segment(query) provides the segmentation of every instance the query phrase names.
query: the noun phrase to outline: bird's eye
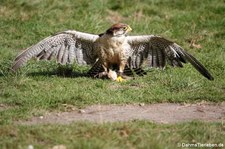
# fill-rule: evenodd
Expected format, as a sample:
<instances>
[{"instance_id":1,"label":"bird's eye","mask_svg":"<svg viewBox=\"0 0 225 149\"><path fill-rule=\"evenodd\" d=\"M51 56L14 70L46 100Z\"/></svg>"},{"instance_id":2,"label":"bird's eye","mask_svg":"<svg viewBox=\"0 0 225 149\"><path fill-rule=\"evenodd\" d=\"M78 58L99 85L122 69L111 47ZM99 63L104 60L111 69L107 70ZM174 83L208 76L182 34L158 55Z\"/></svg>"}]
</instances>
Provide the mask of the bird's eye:
<instances>
[{"instance_id":1,"label":"bird's eye","mask_svg":"<svg viewBox=\"0 0 225 149\"><path fill-rule=\"evenodd\" d=\"M124 29L122 30L127 30L129 28L126 26L122 28Z\"/></svg>"}]
</instances>

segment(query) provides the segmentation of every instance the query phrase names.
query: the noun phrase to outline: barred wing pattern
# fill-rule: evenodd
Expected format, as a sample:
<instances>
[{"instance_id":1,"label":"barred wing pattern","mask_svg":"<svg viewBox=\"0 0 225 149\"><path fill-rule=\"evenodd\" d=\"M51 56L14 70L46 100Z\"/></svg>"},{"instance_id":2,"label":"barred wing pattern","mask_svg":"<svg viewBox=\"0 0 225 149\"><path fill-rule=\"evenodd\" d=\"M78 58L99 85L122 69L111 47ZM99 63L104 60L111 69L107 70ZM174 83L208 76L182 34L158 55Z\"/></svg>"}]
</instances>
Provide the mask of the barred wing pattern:
<instances>
[{"instance_id":1,"label":"barred wing pattern","mask_svg":"<svg viewBox=\"0 0 225 149\"><path fill-rule=\"evenodd\" d=\"M85 33L80 32L72 30L68 30L68 31L61 32L56 34L52 36L50 36L42 40L36 44L28 48L16 57L15 61L12 68L15 71L29 60L34 57L40 60L51 60L55 57L57 62L63 64L67 64L75 62L81 65L92 64L94 64L97 58L97 56L94 49L95 47L94 43L99 36L91 34Z\"/></svg>"},{"instance_id":2,"label":"barred wing pattern","mask_svg":"<svg viewBox=\"0 0 225 149\"><path fill-rule=\"evenodd\" d=\"M174 67L183 67L183 63L190 62L194 68L198 71L204 76L210 80L214 79L212 76L204 66L195 58L190 54L185 51L182 47L175 43L158 36L150 35L146 35L148 36L129 36L127 37L128 41L131 46L131 50L132 54L128 60L128 64L130 68L140 68L143 64L144 63L149 67L153 67L164 68L166 64L167 63Z\"/></svg>"}]
</instances>

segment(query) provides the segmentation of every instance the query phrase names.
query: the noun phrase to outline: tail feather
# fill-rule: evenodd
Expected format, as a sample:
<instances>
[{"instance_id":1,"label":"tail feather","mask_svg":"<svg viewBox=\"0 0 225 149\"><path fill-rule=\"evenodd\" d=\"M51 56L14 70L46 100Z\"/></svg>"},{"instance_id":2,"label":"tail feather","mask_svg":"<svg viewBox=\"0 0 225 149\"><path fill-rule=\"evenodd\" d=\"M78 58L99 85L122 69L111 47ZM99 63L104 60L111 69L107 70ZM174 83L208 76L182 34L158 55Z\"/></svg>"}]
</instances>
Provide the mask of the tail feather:
<instances>
[{"instance_id":1,"label":"tail feather","mask_svg":"<svg viewBox=\"0 0 225 149\"><path fill-rule=\"evenodd\" d=\"M103 72L104 72L104 69L102 65L99 61L97 61L88 72L88 74L87 72L88 76L92 77L96 77L97 76ZM134 76L134 74L138 74L136 75L141 76L148 74L142 69L140 68L131 68L127 66L129 65L126 65L124 70L124 74L128 76ZM118 65L114 65L113 67L112 65L112 70L116 71L117 73L118 71Z\"/></svg>"},{"instance_id":2,"label":"tail feather","mask_svg":"<svg viewBox=\"0 0 225 149\"><path fill-rule=\"evenodd\" d=\"M104 71L104 69L100 61L97 61L88 72L87 75L91 77L95 77L100 73Z\"/></svg>"}]
</instances>

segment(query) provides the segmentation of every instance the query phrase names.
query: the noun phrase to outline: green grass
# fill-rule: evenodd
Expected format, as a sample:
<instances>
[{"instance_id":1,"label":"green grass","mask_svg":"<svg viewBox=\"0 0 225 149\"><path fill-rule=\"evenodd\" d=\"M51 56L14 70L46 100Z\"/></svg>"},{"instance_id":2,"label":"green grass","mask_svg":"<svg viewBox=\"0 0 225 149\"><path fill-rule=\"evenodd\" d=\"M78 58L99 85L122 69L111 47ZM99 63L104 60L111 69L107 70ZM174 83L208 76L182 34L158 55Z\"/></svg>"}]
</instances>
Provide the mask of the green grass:
<instances>
[{"instance_id":1,"label":"green grass","mask_svg":"<svg viewBox=\"0 0 225 149\"><path fill-rule=\"evenodd\" d=\"M0 11L0 103L9 108L0 111L0 117L1 131L6 129L5 135L0 135L1 144L6 148L22 148L28 144L26 137L32 136L29 141L39 146L45 145L49 146L58 142L82 148L93 146L97 148L111 148L110 143L117 147L125 143L124 148L129 148L126 143L135 148L144 148L150 145L156 148L164 148L168 142L169 148L173 148L181 138L187 142L196 137L201 138L203 143L210 141L211 137L205 137L202 132L191 137L185 137L188 131L201 131L201 127L205 126L209 136L213 135L213 142L220 142L220 135L225 132L213 129L219 124L210 124L194 123L178 125L158 125L145 122L132 122L116 124L99 125L87 123L82 124L74 124L66 126L57 125L39 126L29 126L29 127L14 125L13 122L20 119L26 119L32 116L41 114L46 111L59 110L63 109L63 104L68 104L80 107L99 103L104 104L143 103L176 102L183 102L192 103L202 101L222 102L225 98L225 81L224 77L225 73L225 44L224 40L225 34L225 20L224 16L225 4L224 0L171 0L132 0L134 1L96 0L91 1L85 0L72 0L64 1L48 0L50 1L40 0L31 1L25 0L1 0ZM177 42L202 62L210 71L215 78L215 81L209 81L203 77L188 64L182 69L174 69L170 67L163 71L159 70L151 70L146 77L139 77L134 80L122 83L118 83L107 80L92 79L82 76L88 69L88 67L81 67L76 65L70 66L74 72L68 77L58 74L58 66L53 62L38 62L32 61L15 74L10 73L8 69L11 65L16 55L23 49L54 33L65 30L71 29L98 34L104 31L115 22L123 22L129 24L133 29L132 35L141 34L157 34ZM123 126L127 126L136 131L128 140L119 137L114 130ZM79 138L79 129L83 129L87 132L90 130L93 135L90 140L90 144L85 142L88 138L83 137ZM196 40L197 44L201 45L203 49L189 48L189 40ZM106 133L107 139L106 145L104 147L103 137L96 134L98 129ZM16 136L11 136L8 131L12 128L19 132ZM141 144L135 143L137 136L140 136ZM159 139L156 137L165 133L166 135ZM39 140L44 140L47 136L47 141L43 143ZM53 138L62 135L67 137ZM161 139L164 140L162 144L159 143ZM138 132L139 127L144 128ZM72 132L77 133L73 136ZM85 134L80 132L81 136ZM39 132L47 132L42 134Z\"/></svg>"},{"instance_id":2,"label":"green grass","mask_svg":"<svg viewBox=\"0 0 225 149\"><path fill-rule=\"evenodd\" d=\"M110 149L119 148L154 148L158 149L169 148L177 148L178 144L187 143L206 143L223 144L225 143L224 139L225 135L224 130L224 126L220 124L208 124L199 122L195 122L184 124L172 125L161 125L143 121L133 121L135 122L121 123L108 123L102 124L84 123L74 123L68 126L60 125L24 126L4 126L0 128L0 137L4 140L4 144L0 145L1 149L8 148L18 148L25 149L29 144L33 145L35 149L49 148L55 145L64 144L69 148L92 148L96 149L103 148L112 148Z\"/></svg>"}]
</instances>

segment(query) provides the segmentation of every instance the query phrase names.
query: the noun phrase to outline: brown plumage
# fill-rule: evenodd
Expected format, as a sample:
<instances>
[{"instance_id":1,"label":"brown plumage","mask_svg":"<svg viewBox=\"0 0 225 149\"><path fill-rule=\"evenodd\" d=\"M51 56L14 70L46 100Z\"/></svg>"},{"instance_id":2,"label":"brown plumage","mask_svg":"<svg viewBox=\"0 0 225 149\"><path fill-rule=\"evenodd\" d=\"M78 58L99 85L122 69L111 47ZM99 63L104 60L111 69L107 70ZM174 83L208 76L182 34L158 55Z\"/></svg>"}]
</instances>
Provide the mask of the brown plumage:
<instances>
[{"instance_id":1,"label":"brown plumage","mask_svg":"<svg viewBox=\"0 0 225 149\"><path fill-rule=\"evenodd\" d=\"M52 36L47 37L36 44L28 48L19 55L16 58L12 68L15 71L33 57L42 60L52 60L54 57L58 63L63 64L75 63L82 65L93 65L88 74L92 76L97 76L103 72L103 74L109 75L109 71L115 70L118 74L118 76L123 76L127 74L131 74L136 72L142 75L146 73L141 69L144 63L148 67L165 68L167 63L174 67L183 67L183 63L190 62L194 67L198 71L209 80L213 80L212 76L204 66L195 58L177 44L161 37L153 35L127 36L127 33L131 30L130 26L122 23L117 23L112 26L102 34L96 35L70 30L58 33Z\"/></svg>"}]
</instances>

